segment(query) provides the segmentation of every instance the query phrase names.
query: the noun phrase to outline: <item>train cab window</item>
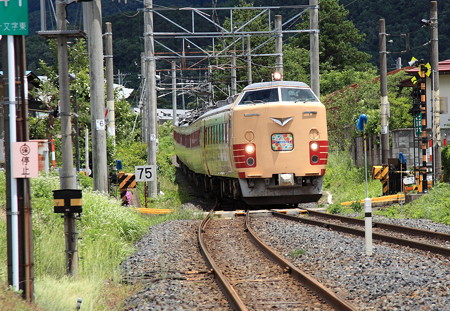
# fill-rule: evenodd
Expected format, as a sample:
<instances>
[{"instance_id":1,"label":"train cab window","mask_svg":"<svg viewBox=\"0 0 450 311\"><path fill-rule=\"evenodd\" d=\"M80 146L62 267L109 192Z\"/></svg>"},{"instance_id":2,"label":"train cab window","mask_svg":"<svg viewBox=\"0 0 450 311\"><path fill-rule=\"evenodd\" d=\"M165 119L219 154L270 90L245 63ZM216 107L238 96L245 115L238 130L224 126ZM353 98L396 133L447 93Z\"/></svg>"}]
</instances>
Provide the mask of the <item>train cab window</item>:
<instances>
[{"instance_id":1,"label":"train cab window","mask_svg":"<svg viewBox=\"0 0 450 311\"><path fill-rule=\"evenodd\" d=\"M245 92L245 93L240 102L240 105L245 104L258 104L270 102L278 102L279 100L278 92L278 88L274 88L272 89L265 89L261 90L249 91Z\"/></svg>"},{"instance_id":2,"label":"train cab window","mask_svg":"<svg viewBox=\"0 0 450 311\"><path fill-rule=\"evenodd\" d=\"M282 101L299 102L318 102L317 98L312 91L312 90L305 88L281 88L281 91Z\"/></svg>"}]
</instances>

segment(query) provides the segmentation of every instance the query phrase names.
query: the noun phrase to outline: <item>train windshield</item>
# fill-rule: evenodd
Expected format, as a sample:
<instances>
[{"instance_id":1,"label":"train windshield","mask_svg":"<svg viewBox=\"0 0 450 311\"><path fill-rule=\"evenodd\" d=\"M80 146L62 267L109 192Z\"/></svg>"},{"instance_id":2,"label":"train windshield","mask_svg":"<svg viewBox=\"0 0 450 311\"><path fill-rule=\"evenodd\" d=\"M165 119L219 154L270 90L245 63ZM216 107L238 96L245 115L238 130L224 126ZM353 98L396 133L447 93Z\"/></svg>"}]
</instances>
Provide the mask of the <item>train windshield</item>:
<instances>
[{"instance_id":1,"label":"train windshield","mask_svg":"<svg viewBox=\"0 0 450 311\"><path fill-rule=\"evenodd\" d=\"M282 101L301 102L317 102L319 101L312 91L313 90L311 90L307 88L281 88L281 93Z\"/></svg>"},{"instance_id":2,"label":"train windshield","mask_svg":"<svg viewBox=\"0 0 450 311\"><path fill-rule=\"evenodd\" d=\"M248 91L245 92L240 102L240 105L253 104L261 104L271 102L280 102L278 88L271 88L269 89L264 89ZM281 101L286 102L317 102L319 101L310 88L293 88L281 87L280 90L281 97Z\"/></svg>"},{"instance_id":3,"label":"train windshield","mask_svg":"<svg viewBox=\"0 0 450 311\"><path fill-rule=\"evenodd\" d=\"M277 102L279 101L278 90L277 88L274 88L270 89L264 89L252 91L247 91L243 96L240 102L241 106L243 104L257 104L271 102Z\"/></svg>"}]
</instances>

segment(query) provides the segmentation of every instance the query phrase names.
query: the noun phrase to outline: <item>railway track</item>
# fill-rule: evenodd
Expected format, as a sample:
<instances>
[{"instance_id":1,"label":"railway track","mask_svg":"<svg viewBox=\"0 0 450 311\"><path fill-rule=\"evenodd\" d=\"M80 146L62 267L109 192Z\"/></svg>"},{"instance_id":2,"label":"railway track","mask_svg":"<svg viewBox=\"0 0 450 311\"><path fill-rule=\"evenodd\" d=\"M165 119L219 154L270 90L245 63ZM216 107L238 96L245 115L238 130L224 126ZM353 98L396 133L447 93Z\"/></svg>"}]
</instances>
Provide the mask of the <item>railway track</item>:
<instances>
[{"instance_id":1,"label":"railway track","mask_svg":"<svg viewBox=\"0 0 450 311\"><path fill-rule=\"evenodd\" d=\"M324 286L311 276L296 267L284 259L257 237L250 225L251 218L248 212L244 221L243 217L238 217L233 220L220 219L212 220L210 213L199 226L198 237L201 251L208 264L212 269L216 279L235 310L270 310L275 308L297 310L357 310L352 304L340 297Z\"/></svg>"},{"instance_id":2,"label":"railway track","mask_svg":"<svg viewBox=\"0 0 450 311\"><path fill-rule=\"evenodd\" d=\"M373 239L405 246L430 252L450 257L450 235L445 233L436 232L378 222L373 222L374 231L373 234ZM308 224L324 227L338 231L360 236L364 237L365 233L363 229L358 229L358 227L364 227L364 220L319 212L307 209L307 217L300 217L288 215L274 211L272 211L272 215L283 218ZM411 235L420 240L411 239ZM325 218L329 221L319 220ZM349 226L343 224L351 224Z\"/></svg>"}]
</instances>

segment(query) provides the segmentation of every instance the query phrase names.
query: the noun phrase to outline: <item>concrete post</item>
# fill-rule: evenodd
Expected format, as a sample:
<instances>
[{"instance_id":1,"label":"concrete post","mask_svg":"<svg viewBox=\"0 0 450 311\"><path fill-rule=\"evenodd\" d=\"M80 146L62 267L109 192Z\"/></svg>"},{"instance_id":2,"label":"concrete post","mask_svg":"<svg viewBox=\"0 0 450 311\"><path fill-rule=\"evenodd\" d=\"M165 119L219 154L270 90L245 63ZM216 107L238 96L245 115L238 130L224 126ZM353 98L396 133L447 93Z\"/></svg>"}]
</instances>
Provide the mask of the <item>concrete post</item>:
<instances>
[{"instance_id":1,"label":"concrete post","mask_svg":"<svg viewBox=\"0 0 450 311\"><path fill-rule=\"evenodd\" d=\"M380 65L380 81L381 103L380 109L381 115L381 137L382 159L382 164L384 165L388 164L388 158L390 157L389 138L389 107L387 87L387 62L386 58L387 54L386 47L386 39L385 20L380 18L379 23L379 43Z\"/></svg>"},{"instance_id":2,"label":"concrete post","mask_svg":"<svg viewBox=\"0 0 450 311\"><path fill-rule=\"evenodd\" d=\"M311 31L310 36L310 63L311 87L316 96L320 98L320 91L319 68L319 7L318 0L310 0L309 5L313 7L310 10L310 27Z\"/></svg>"},{"instance_id":3,"label":"concrete post","mask_svg":"<svg viewBox=\"0 0 450 311\"><path fill-rule=\"evenodd\" d=\"M90 74L91 108L92 151L93 159L92 158L94 185L94 190L108 193L108 174L107 163L106 140L105 107L104 84L103 49L102 34L101 0L93 0L95 1L84 3L88 6L89 16L87 20L89 32L88 38L89 60Z\"/></svg>"}]
</instances>

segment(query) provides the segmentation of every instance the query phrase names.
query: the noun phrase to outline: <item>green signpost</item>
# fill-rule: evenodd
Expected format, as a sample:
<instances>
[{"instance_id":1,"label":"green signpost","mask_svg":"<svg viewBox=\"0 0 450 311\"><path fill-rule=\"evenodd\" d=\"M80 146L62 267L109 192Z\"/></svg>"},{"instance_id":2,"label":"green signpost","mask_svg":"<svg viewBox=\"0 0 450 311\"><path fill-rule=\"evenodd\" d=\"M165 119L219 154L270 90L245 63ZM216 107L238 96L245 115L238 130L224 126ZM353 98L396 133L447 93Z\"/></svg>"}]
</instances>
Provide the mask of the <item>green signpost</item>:
<instances>
[{"instance_id":1,"label":"green signpost","mask_svg":"<svg viewBox=\"0 0 450 311\"><path fill-rule=\"evenodd\" d=\"M418 115L414 117L414 123L415 133L417 137L418 137L422 135L422 116L423 115L419 114Z\"/></svg>"},{"instance_id":2,"label":"green signpost","mask_svg":"<svg viewBox=\"0 0 450 311\"><path fill-rule=\"evenodd\" d=\"M28 0L0 0L0 35L28 35L29 30L28 23Z\"/></svg>"}]
</instances>

